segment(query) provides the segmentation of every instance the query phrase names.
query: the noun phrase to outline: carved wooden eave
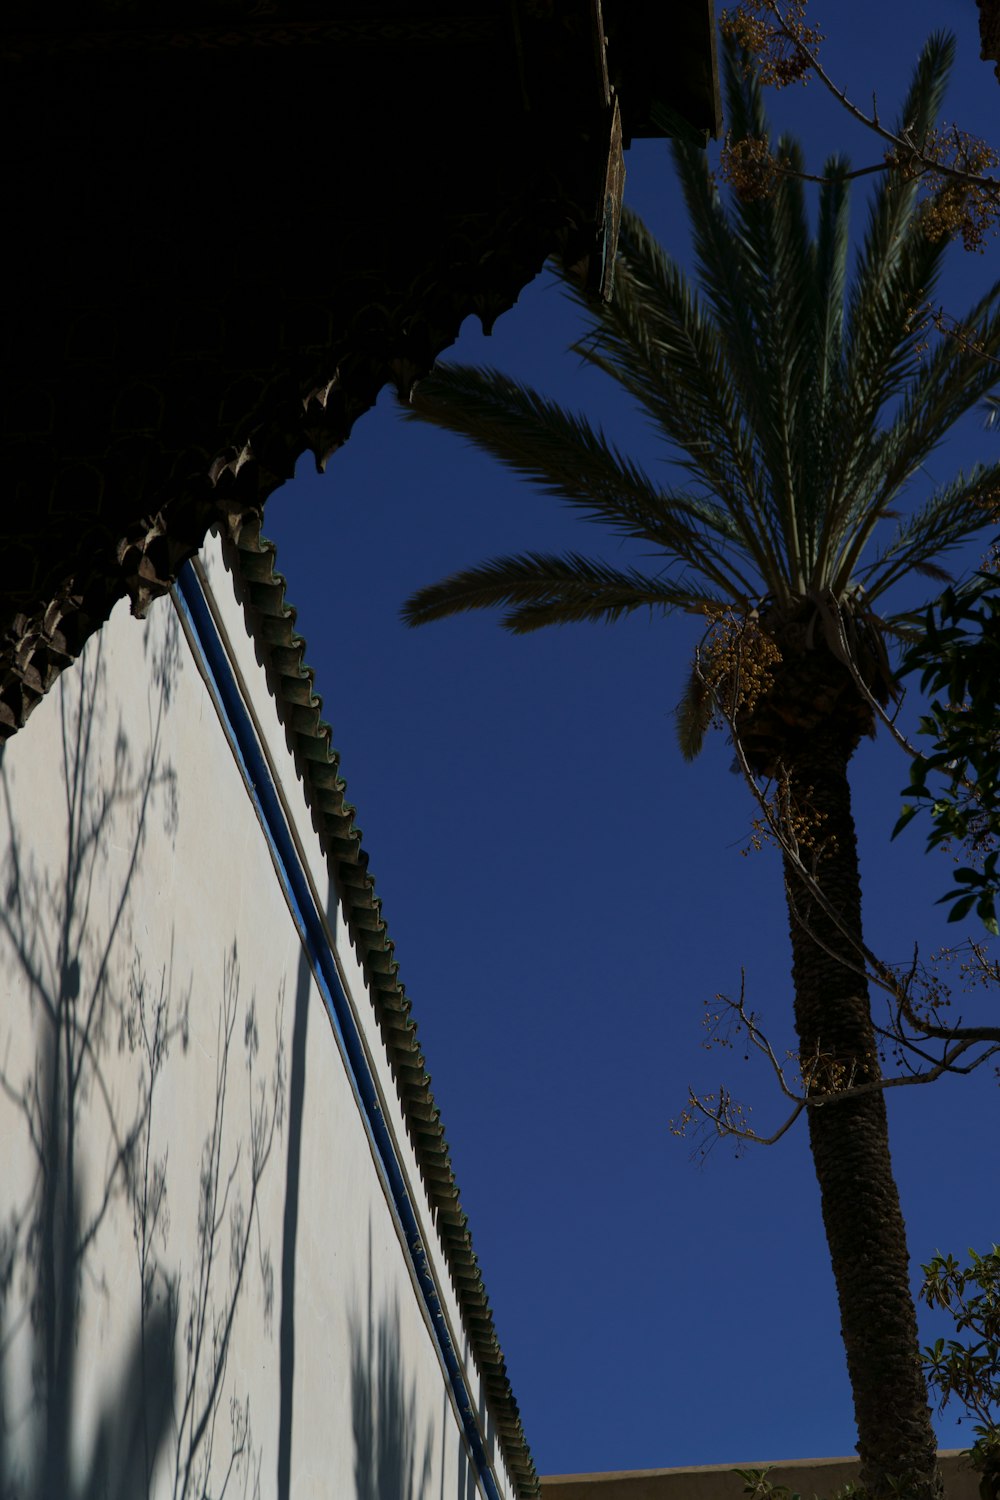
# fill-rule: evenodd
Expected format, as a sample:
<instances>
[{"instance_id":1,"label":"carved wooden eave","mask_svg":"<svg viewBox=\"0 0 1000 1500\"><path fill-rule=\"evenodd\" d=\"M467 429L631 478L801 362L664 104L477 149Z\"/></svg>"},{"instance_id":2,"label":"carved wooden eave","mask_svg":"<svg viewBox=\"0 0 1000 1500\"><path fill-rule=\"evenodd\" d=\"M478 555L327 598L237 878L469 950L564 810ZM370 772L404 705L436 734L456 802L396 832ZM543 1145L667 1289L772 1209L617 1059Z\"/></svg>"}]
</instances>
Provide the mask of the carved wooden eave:
<instances>
[{"instance_id":1,"label":"carved wooden eave","mask_svg":"<svg viewBox=\"0 0 1000 1500\"><path fill-rule=\"evenodd\" d=\"M996 77L1000 80L1000 0L978 0L980 16L981 56L984 61L994 61Z\"/></svg>"},{"instance_id":2,"label":"carved wooden eave","mask_svg":"<svg viewBox=\"0 0 1000 1500\"><path fill-rule=\"evenodd\" d=\"M0 736L11 734L123 593L141 615L215 523L235 537L308 448L321 466L389 380L405 393L475 311L487 329L553 253L568 259L598 292L610 277L623 177L621 145L633 135L719 129L711 0L672 7L669 21L644 16L667 8L597 0L362 0L202 0L186 9L175 0L79 0L70 7L9 0L0 18L6 196L9 305L4 321L3 516L0 525Z\"/></svg>"}]
</instances>

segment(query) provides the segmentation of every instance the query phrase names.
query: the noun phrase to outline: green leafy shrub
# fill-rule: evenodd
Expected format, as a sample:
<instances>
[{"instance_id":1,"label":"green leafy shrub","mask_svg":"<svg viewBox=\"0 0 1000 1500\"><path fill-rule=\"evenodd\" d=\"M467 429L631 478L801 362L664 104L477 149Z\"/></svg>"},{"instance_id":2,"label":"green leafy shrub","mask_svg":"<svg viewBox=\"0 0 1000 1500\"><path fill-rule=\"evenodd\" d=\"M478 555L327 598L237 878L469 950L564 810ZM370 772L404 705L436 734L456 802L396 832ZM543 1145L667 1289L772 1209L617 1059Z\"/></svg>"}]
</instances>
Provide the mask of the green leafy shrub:
<instances>
[{"instance_id":1,"label":"green leafy shrub","mask_svg":"<svg viewBox=\"0 0 1000 1500\"><path fill-rule=\"evenodd\" d=\"M956 1333L968 1335L966 1339L940 1339L923 1350L925 1374L942 1410L954 1397L973 1419L974 1444L968 1452L969 1461L980 1474L981 1500L1000 1500L1000 1248L996 1244L983 1256L970 1249L970 1264L964 1267L951 1255L938 1254L923 1268L925 1279L920 1295L928 1307L944 1309L954 1318Z\"/></svg>"}]
</instances>

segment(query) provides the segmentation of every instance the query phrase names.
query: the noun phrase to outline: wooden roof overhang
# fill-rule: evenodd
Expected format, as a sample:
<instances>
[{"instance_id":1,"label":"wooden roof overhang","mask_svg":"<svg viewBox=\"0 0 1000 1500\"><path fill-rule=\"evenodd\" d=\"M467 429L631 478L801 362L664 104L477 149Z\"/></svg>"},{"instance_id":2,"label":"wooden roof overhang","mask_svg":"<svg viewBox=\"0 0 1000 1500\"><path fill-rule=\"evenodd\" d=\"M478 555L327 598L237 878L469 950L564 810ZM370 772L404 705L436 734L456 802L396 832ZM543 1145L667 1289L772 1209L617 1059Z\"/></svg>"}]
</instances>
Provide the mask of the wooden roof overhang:
<instances>
[{"instance_id":1,"label":"wooden roof overhang","mask_svg":"<svg viewBox=\"0 0 1000 1500\"><path fill-rule=\"evenodd\" d=\"M985 61L993 61L995 65L995 73L1000 81L1000 0L977 0L980 16L981 57Z\"/></svg>"},{"instance_id":2,"label":"wooden roof overhang","mask_svg":"<svg viewBox=\"0 0 1000 1500\"><path fill-rule=\"evenodd\" d=\"M405 393L475 311L488 328L553 253L578 267L596 292L607 286L620 206L623 137L719 128L710 0L656 8L602 0L352 0L203 0L187 6L150 0L78 0L73 6L9 0L0 19L9 294L3 327L5 385L1 448L5 496L0 512L0 736L11 734L123 593L140 615L216 523L235 536L309 448L321 466L388 380Z\"/></svg>"}]
</instances>

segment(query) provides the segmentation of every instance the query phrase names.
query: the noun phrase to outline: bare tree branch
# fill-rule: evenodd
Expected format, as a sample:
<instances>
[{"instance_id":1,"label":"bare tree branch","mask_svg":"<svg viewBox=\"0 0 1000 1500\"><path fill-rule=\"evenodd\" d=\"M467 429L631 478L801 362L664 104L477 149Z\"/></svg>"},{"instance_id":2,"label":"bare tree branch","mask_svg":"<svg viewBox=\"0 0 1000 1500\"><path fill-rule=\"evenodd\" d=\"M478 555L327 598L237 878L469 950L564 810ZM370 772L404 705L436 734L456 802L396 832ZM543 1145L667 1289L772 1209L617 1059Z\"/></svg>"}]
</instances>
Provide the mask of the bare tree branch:
<instances>
[{"instance_id":1,"label":"bare tree branch","mask_svg":"<svg viewBox=\"0 0 1000 1500\"><path fill-rule=\"evenodd\" d=\"M754 693L767 688L756 663L752 682L743 681L745 633L755 625L751 619L735 630L732 618L725 622L724 672L706 641L719 622L713 622L696 654L694 671L719 722L728 728L738 766L759 810L753 843L773 842L799 886L843 940L836 953L808 919L787 875L785 884L790 915L822 950L885 997L889 1015L881 1024L873 1018L873 1027L881 1051L892 1053L897 1071L877 1078L858 1077L859 1067L825 1054L821 1042L808 1060L788 1052L787 1061L794 1064L797 1076L793 1081L754 1012L747 1007L743 972L738 999L717 995L722 1010L708 1017L709 1045L733 1046L730 1031L739 1034L746 1048L762 1054L781 1094L793 1107L777 1129L765 1134L748 1124L748 1111L723 1084L716 1093L701 1096L690 1086L686 1107L671 1129L681 1136L692 1123L707 1128L713 1138L730 1137L739 1143L773 1144L782 1138L805 1111L825 1108L853 1098L890 1089L931 1083L948 1074L969 1075L1000 1053L1000 1025L968 1025L961 1016L946 1023L941 1011L951 1005L951 989L921 963L917 948L906 968L887 964L848 930L815 878L823 843L818 830L803 829L779 770L775 781L762 783L752 769L736 721ZM1000 961L990 959L981 944L969 943L960 969L967 986L1000 991ZM850 651L840 622L841 656L849 668Z\"/></svg>"},{"instance_id":2,"label":"bare tree branch","mask_svg":"<svg viewBox=\"0 0 1000 1500\"><path fill-rule=\"evenodd\" d=\"M898 174L905 180L922 180L929 192L924 214L928 232L933 237L962 236L966 250L979 250L987 233L995 232L1000 214L1000 179L992 171L1000 165L1000 155L991 145L956 126L929 130L918 139L910 122L895 130L886 127L879 114L874 93L870 113L854 102L825 70L818 53L824 35L807 21L807 0L747 0L721 15L722 31L753 55L762 82L780 88L815 76L852 119L877 137L886 149L882 160L843 174L846 179L881 172ZM823 183L825 177L796 171L772 155L766 142L727 140L723 155L723 173L743 195L756 196L770 192L783 174Z\"/></svg>"}]
</instances>

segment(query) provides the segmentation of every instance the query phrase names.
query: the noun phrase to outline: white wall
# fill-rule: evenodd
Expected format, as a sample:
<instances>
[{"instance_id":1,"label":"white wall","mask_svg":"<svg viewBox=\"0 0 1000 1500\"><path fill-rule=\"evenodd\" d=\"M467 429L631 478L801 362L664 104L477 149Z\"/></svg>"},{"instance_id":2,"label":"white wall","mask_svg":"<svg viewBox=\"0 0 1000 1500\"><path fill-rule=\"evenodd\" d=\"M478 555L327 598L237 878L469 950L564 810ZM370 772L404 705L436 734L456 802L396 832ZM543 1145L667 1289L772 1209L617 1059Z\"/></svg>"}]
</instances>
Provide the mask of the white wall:
<instances>
[{"instance_id":1,"label":"white wall","mask_svg":"<svg viewBox=\"0 0 1000 1500\"><path fill-rule=\"evenodd\" d=\"M0 1082L0 1290L3 1294L0 1493L19 1484L24 1495L197 1495L244 1494L289 1494L363 1500L466 1500L478 1493L454 1400L354 1091L256 811L172 602L164 599L141 625L120 608L4 752L0 768ZM257 719L370 1060L452 1335L463 1352L466 1339L365 990L266 685L215 544L204 557L220 627ZM477 1370L465 1359L471 1405L483 1406ZM513 1493L497 1455L494 1478L502 1497Z\"/></svg>"}]
</instances>

